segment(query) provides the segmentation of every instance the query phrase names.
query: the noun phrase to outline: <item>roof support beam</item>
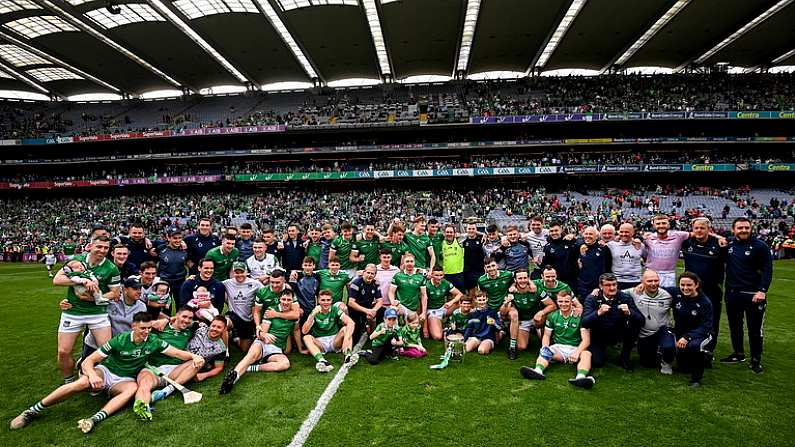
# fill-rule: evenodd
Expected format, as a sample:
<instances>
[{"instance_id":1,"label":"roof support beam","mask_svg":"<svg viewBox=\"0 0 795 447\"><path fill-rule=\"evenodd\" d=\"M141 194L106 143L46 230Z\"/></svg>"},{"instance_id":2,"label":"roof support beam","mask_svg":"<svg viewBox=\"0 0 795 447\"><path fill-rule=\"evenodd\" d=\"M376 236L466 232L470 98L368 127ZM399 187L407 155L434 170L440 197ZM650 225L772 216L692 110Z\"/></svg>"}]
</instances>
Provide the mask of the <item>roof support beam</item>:
<instances>
[{"instance_id":1,"label":"roof support beam","mask_svg":"<svg viewBox=\"0 0 795 447\"><path fill-rule=\"evenodd\" d=\"M730 35L706 52L692 61L692 62L699 65L705 62L720 51L774 15L794 2L795 0L780 0L775 4ZM682 70L685 66L689 65L691 61L688 61L675 69L677 72Z\"/></svg>"},{"instance_id":2,"label":"roof support beam","mask_svg":"<svg viewBox=\"0 0 795 447\"><path fill-rule=\"evenodd\" d=\"M569 28L579 14L582 9L588 0L572 0L569 4L568 8L555 29L547 39L542 50L536 56L528 68L527 73L528 74L537 68L543 68L556 49L562 41Z\"/></svg>"},{"instance_id":3,"label":"roof support beam","mask_svg":"<svg viewBox=\"0 0 795 447\"><path fill-rule=\"evenodd\" d=\"M468 68L473 40L477 25L481 0L467 0L466 10L464 19L457 60L454 76L458 73L465 73Z\"/></svg>"},{"instance_id":4,"label":"roof support beam","mask_svg":"<svg viewBox=\"0 0 795 447\"><path fill-rule=\"evenodd\" d=\"M614 66L622 66L633 56L664 27L693 0L678 0L649 27L637 40L620 54L615 57L605 66L601 69L600 74L602 74Z\"/></svg>"},{"instance_id":5,"label":"roof support beam","mask_svg":"<svg viewBox=\"0 0 795 447\"><path fill-rule=\"evenodd\" d=\"M175 87L179 88L185 85L178 81L126 48L92 27L88 25L50 0L31 0L42 6L59 15L73 25L105 44L109 46L129 59L162 79Z\"/></svg>"},{"instance_id":6,"label":"roof support beam","mask_svg":"<svg viewBox=\"0 0 795 447\"><path fill-rule=\"evenodd\" d=\"M290 32L287 28L282 18L273 6L268 0L255 0L260 9L288 47L304 70L307 75L313 82L317 79L323 79L319 74L315 64L311 62Z\"/></svg>"},{"instance_id":7,"label":"roof support beam","mask_svg":"<svg viewBox=\"0 0 795 447\"><path fill-rule=\"evenodd\" d=\"M122 90L86 72L63 61L29 44L22 40L8 34L4 32L0 31L0 39L16 45L47 60L53 64L66 68L90 80L119 94L123 93Z\"/></svg>"},{"instance_id":8,"label":"roof support beam","mask_svg":"<svg viewBox=\"0 0 795 447\"><path fill-rule=\"evenodd\" d=\"M375 0L362 0L363 5L371 36L375 49L381 75L383 79L391 76L393 72L390 58L387 51L379 15L379 9Z\"/></svg>"},{"instance_id":9,"label":"roof support beam","mask_svg":"<svg viewBox=\"0 0 795 447\"><path fill-rule=\"evenodd\" d=\"M775 65L779 64L784 61L793 56L795 56L795 49L793 49L776 58L772 60L772 64L770 65Z\"/></svg>"},{"instance_id":10,"label":"roof support beam","mask_svg":"<svg viewBox=\"0 0 795 447\"><path fill-rule=\"evenodd\" d=\"M5 64L4 62L0 61L0 70L12 76L16 79L32 87L38 91L49 96L57 96L63 100L63 96L59 94L57 95L53 92L37 82L29 78L9 65Z\"/></svg>"},{"instance_id":11,"label":"roof support beam","mask_svg":"<svg viewBox=\"0 0 795 447\"><path fill-rule=\"evenodd\" d=\"M177 14L166 6L161 0L146 0L149 4L196 44L216 61L239 81L244 84L257 85L255 80L245 75L223 56L214 48Z\"/></svg>"}]
</instances>

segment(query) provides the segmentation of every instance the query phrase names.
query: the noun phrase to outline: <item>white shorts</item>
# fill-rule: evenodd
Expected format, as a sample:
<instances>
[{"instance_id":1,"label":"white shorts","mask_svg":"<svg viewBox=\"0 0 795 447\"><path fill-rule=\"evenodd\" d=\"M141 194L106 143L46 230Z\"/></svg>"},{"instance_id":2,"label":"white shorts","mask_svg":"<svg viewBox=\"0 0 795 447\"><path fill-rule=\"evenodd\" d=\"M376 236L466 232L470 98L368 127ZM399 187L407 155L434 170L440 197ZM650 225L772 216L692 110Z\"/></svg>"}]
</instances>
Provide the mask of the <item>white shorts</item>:
<instances>
[{"instance_id":1,"label":"white shorts","mask_svg":"<svg viewBox=\"0 0 795 447\"><path fill-rule=\"evenodd\" d=\"M535 325L534 320L520 320L519 330L521 331L528 332L532 332L534 328L535 330Z\"/></svg>"},{"instance_id":2,"label":"white shorts","mask_svg":"<svg viewBox=\"0 0 795 447\"><path fill-rule=\"evenodd\" d=\"M446 309L443 307L436 309L429 309L427 312L427 318L429 319L433 318L434 319L442 320L445 318L446 314Z\"/></svg>"},{"instance_id":3,"label":"white shorts","mask_svg":"<svg viewBox=\"0 0 795 447\"><path fill-rule=\"evenodd\" d=\"M90 330L99 329L110 327L110 321L107 314L83 315L75 315L64 313L62 313L60 319L58 332L67 333L80 333L85 326Z\"/></svg>"},{"instance_id":4,"label":"white shorts","mask_svg":"<svg viewBox=\"0 0 795 447\"><path fill-rule=\"evenodd\" d=\"M579 348L575 346L564 345L560 344L554 344L549 347L553 352L561 355L564 359L564 363L569 363L571 355Z\"/></svg>"},{"instance_id":5,"label":"white shorts","mask_svg":"<svg viewBox=\"0 0 795 447\"><path fill-rule=\"evenodd\" d=\"M659 287L676 287L676 272L657 272L659 276L660 280Z\"/></svg>"},{"instance_id":6,"label":"white shorts","mask_svg":"<svg viewBox=\"0 0 795 447\"><path fill-rule=\"evenodd\" d=\"M340 352L339 348L335 349L333 345L336 335L330 335L332 336L318 337L313 337L321 347L322 353L333 353Z\"/></svg>"},{"instance_id":7,"label":"white shorts","mask_svg":"<svg viewBox=\"0 0 795 447\"><path fill-rule=\"evenodd\" d=\"M166 376L170 376L173 371L181 365L162 365L157 367L158 370ZM164 387L169 384L166 380L158 376L158 387Z\"/></svg>"},{"instance_id":8,"label":"white shorts","mask_svg":"<svg viewBox=\"0 0 795 447\"><path fill-rule=\"evenodd\" d=\"M108 368L103 365L97 365L94 369L101 371L103 376L103 391L110 393L113 387L120 383L131 381L131 382L135 382L137 380L134 378L119 376L111 372Z\"/></svg>"},{"instance_id":9,"label":"white shorts","mask_svg":"<svg viewBox=\"0 0 795 447\"><path fill-rule=\"evenodd\" d=\"M49 267L50 267L56 264L58 262L55 260L51 261L45 261L45 265Z\"/></svg>"},{"instance_id":10,"label":"white shorts","mask_svg":"<svg viewBox=\"0 0 795 447\"><path fill-rule=\"evenodd\" d=\"M486 339L482 340L476 337L471 337L465 341L468 343L470 340L474 340L478 342L478 346L479 345L487 343L494 347L494 341L493 341L490 339Z\"/></svg>"},{"instance_id":11,"label":"white shorts","mask_svg":"<svg viewBox=\"0 0 795 447\"><path fill-rule=\"evenodd\" d=\"M283 354L282 349L275 345L266 343L260 339L256 339L253 344L258 344L261 348L261 352L260 356L257 361L265 360L272 355Z\"/></svg>"}]
</instances>

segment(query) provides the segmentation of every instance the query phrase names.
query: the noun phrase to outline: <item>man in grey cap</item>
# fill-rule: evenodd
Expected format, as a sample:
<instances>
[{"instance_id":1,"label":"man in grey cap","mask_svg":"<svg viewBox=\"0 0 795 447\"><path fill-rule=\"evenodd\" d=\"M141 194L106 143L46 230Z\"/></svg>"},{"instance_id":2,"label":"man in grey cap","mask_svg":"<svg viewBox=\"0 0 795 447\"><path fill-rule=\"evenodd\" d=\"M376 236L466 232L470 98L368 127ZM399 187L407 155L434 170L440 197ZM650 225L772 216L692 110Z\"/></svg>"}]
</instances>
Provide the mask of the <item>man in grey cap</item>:
<instances>
[{"instance_id":1,"label":"man in grey cap","mask_svg":"<svg viewBox=\"0 0 795 447\"><path fill-rule=\"evenodd\" d=\"M255 325L252 314L252 309L257 291L264 286L259 280L247 276L247 263L238 261L232 264L232 278L227 279L222 282L226 292L226 301L229 309L226 315L229 324L228 328L232 330L232 341L236 343L244 353L248 351L255 337Z\"/></svg>"}]
</instances>

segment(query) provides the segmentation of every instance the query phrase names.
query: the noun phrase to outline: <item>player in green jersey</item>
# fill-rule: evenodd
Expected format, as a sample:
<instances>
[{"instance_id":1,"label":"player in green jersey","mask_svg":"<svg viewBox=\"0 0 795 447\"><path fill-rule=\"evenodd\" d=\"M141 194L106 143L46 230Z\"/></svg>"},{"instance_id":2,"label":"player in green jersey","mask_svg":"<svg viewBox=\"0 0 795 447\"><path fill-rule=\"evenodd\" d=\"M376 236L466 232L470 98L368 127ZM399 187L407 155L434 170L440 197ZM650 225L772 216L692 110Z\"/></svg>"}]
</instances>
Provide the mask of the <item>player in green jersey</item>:
<instances>
[{"instance_id":1,"label":"player in green jersey","mask_svg":"<svg viewBox=\"0 0 795 447\"><path fill-rule=\"evenodd\" d=\"M410 253L403 254L403 269L393 276L388 293L390 306L397 308L399 313L405 316L411 311L417 313L421 321L425 321L426 317L427 304L428 296L427 298L426 280L425 276L416 269L414 255Z\"/></svg>"},{"instance_id":2,"label":"player in green jersey","mask_svg":"<svg viewBox=\"0 0 795 447\"><path fill-rule=\"evenodd\" d=\"M400 267L402 264L402 256L409 251L409 247L404 240L405 230L400 224L395 223L390 226L388 233L388 237L382 242L381 247L383 249L389 250L392 256L391 260L391 264Z\"/></svg>"},{"instance_id":3,"label":"player in green jersey","mask_svg":"<svg viewBox=\"0 0 795 447\"><path fill-rule=\"evenodd\" d=\"M446 336L450 334L459 334L463 335L465 331L470 318L470 316L472 309L472 298L468 295L464 295L458 300L459 307L452 312L447 322L447 328L445 332Z\"/></svg>"},{"instance_id":4,"label":"player in green jersey","mask_svg":"<svg viewBox=\"0 0 795 447\"><path fill-rule=\"evenodd\" d=\"M354 257L352 252L355 241L353 234L353 229L350 223L346 222L340 225L340 235L332 241L329 251L329 259L335 257L339 258L341 266L340 268L348 273L351 278L356 275L356 270L360 261L358 256Z\"/></svg>"},{"instance_id":5,"label":"player in green jersey","mask_svg":"<svg viewBox=\"0 0 795 447\"><path fill-rule=\"evenodd\" d=\"M352 353L353 344L352 339L355 327L355 323L346 313L341 303L334 303L331 290L321 288L318 298L318 305L313 310L302 327L304 345L309 349L311 355L315 358L317 371L324 373L331 371L334 366L324 358L324 353L335 352L343 352L345 356L344 362L346 366L354 364L359 358Z\"/></svg>"},{"instance_id":6,"label":"player in green jersey","mask_svg":"<svg viewBox=\"0 0 795 447\"><path fill-rule=\"evenodd\" d=\"M410 253L414 254L416 267L420 269L427 269L435 264L436 260L431 241L429 237L426 233L426 221L424 217L420 216L413 221L414 226L413 231L405 233L404 240Z\"/></svg>"},{"instance_id":7,"label":"player in green jersey","mask_svg":"<svg viewBox=\"0 0 795 447\"><path fill-rule=\"evenodd\" d=\"M259 289L255 294L254 302L252 310L252 316L256 326L260 325L263 314L267 309L279 307L278 306L281 295L284 290L289 290L290 286L287 284L284 272L279 269L271 273L269 284Z\"/></svg>"},{"instance_id":8,"label":"player in green jersey","mask_svg":"<svg viewBox=\"0 0 795 447\"><path fill-rule=\"evenodd\" d=\"M343 303L343 308L347 313L347 308L344 306L345 290L349 282L354 278L346 271L341 269L341 260L335 256L330 256L328 262L329 269L320 270L316 272L319 280L319 289L325 289L331 291L335 303Z\"/></svg>"},{"instance_id":9,"label":"player in green jersey","mask_svg":"<svg viewBox=\"0 0 795 447\"><path fill-rule=\"evenodd\" d=\"M555 303L547 296L543 296L538 287L530 279L528 269L520 269L514 274L516 282L512 285L501 309L501 314L506 315L509 325L510 342L509 347L509 359L514 360L518 357L517 351L525 350L528 346L531 332L535 332L539 339L543 336L541 330L546 315L555 310Z\"/></svg>"},{"instance_id":10,"label":"player in green jersey","mask_svg":"<svg viewBox=\"0 0 795 447\"><path fill-rule=\"evenodd\" d=\"M244 374L248 372L277 372L289 369L290 365L289 359L285 354L288 350L289 337L300 314L300 310L298 304L294 302L294 292L290 289L283 289L280 294L278 304L265 310L265 319L257 323L257 337L246 354L234 368L227 373L220 387L219 394L228 394Z\"/></svg>"},{"instance_id":11,"label":"player in green jersey","mask_svg":"<svg viewBox=\"0 0 795 447\"><path fill-rule=\"evenodd\" d=\"M439 266L433 266L430 280L426 280L426 289L428 310L424 337L430 337L435 340L442 340L443 336L443 329L442 322L458 305L459 300L463 295L455 286L444 278L445 274L443 268Z\"/></svg>"},{"instance_id":12,"label":"player in green jersey","mask_svg":"<svg viewBox=\"0 0 795 447\"><path fill-rule=\"evenodd\" d=\"M364 227L363 231L353 243L351 255L351 259L358 259L358 268L363 270L366 265L371 264L377 265L380 261L380 247L381 249L380 239L372 223L367 223Z\"/></svg>"},{"instance_id":13,"label":"player in green jersey","mask_svg":"<svg viewBox=\"0 0 795 447\"><path fill-rule=\"evenodd\" d=\"M525 378L541 380L545 379L544 371L551 361L566 363L577 363L577 373L575 377L568 380L570 384L587 389L592 388L596 380L588 374L591 368L591 354L587 349L590 342L590 330L581 326L581 317L575 315L572 300L572 292L568 290L561 290L557 296L558 310L550 314L546 321L544 335L542 341L542 347L534 368L524 366L519 370Z\"/></svg>"},{"instance_id":14,"label":"player in green jersey","mask_svg":"<svg viewBox=\"0 0 795 447\"><path fill-rule=\"evenodd\" d=\"M57 355L59 368L62 372L65 384L75 380L74 374L75 364L72 354L74 344L85 328L92 333L99 347L111 338L112 333L107 311L107 305L97 304L94 295L99 291L105 300L116 300L120 298L121 282L119 269L107 257L110 244L110 239L102 234L93 238L87 247L88 252L75 257L76 261L82 262L86 268L97 280L82 280L80 295L76 291L76 280L81 278L71 278L64 269L59 270L53 279L53 285L68 287L66 299L72 307L62 312L59 325Z\"/></svg>"},{"instance_id":15,"label":"player in green jersey","mask_svg":"<svg viewBox=\"0 0 795 447\"><path fill-rule=\"evenodd\" d=\"M428 227L427 225L428 236L431 242L436 262L435 265L442 266L442 241L446 238L442 231L440 231L440 224L438 220L434 218L428 220Z\"/></svg>"},{"instance_id":16,"label":"player in green jersey","mask_svg":"<svg viewBox=\"0 0 795 447\"><path fill-rule=\"evenodd\" d=\"M488 305L491 310L499 310L502 306L509 289L513 281L513 276L511 272L498 270L497 263L492 257L487 257L484 262L484 268L486 273L478 279L478 288L485 293L488 298Z\"/></svg>"},{"instance_id":17,"label":"player in green jersey","mask_svg":"<svg viewBox=\"0 0 795 447\"><path fill-rule=\"evenodd\" d=\"M111 339L82 362L81 367L83 374L78 380L61 386L13 419L10 424L11 429L20 429L47 408L82 392L106 391L111 398L96 415L78 421L78 427L84 434L92 431L97 424L124 407L137 391L136 376L152 356L162 353L186 361L192 360L198 368L205 362L203 358L175 348L150 333L152 326L152 318L148 312L138 312L133 318L131 332L122 332Z\"/></svg>"},{"instance_id":18,"label":"player in green jersey","mask_svg":"<svg viewBox=\"0 0 795 447\"><path fill-rule=\"evenodd\" d=\"M568 291L573 292L570 286L566 283L558 280L557 272L553 266L548 265L543 268L541 275L541 279L534 280L532 281L541 293L542 298L548 298L554 301L560 291ZM574 314L577 316L581 316L583 307L582 304L577 298L573 296L573 302Z\"/></svg>"},{"instance_id":19,"label":"player in green jersey","mask_svg":"<svg viewBox=\"0 0 795 447\"><path fill-rule=\"evenodd\" d=\"M67 238L62 247L62 253L67 259L71 259L74 255L76 251L77 246L71 238Z\"/></svg>"},{"instance_id":20,"label":"player in green jersey","mask_svg":"<svg viewBox=\"0 0 795 447\"><path fill-rule=\"evenodd\" d=\"M239 250L235 248L236 240L236 236L229 234L224 235L220 246L210 249L204 257L212 260L214 265L214 270L213 277L220 282L230 278L230 274L233 263L237 261L240 255Z\"/></svg>"}]
</instances>

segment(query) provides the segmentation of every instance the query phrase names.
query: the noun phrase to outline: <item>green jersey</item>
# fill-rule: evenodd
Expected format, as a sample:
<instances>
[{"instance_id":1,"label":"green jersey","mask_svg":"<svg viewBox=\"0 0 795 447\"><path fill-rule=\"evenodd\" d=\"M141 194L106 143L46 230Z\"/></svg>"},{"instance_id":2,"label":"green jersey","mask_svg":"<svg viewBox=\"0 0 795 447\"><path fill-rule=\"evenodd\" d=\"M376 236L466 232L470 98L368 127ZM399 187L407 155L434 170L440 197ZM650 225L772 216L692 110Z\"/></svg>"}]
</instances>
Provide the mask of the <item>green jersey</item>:
<instances>
[{"instance_id":1,"label":"green jersey","mask_svg":"<svg viewBox=\"0 0 795 447\"><path fill-rule=\"evenodd\" d=\"M336 335L339 332L343 325L343 317L344 313L339 305L333 304L328 313L318 312L314 317L314 323L311 329L311 334L315 337L323 337Z\"/></svg>"},{"instance_id":2,"label":"green jersey","mask_svg":"<svg viewBox=\"0 0 795 447\"><path fill-rule=\"evenodd\" d=\"M405 345L421 345L421 326L416 327L418 328L412 329L408 324L400 328L400 336L403 340Z\"/></svg>"},{"instance_id":3,"label":"green jersey","mask_svg":"<svg viewBox=\"0 0 795 447\"><path fill-rule=\"evenodd\" d=\"M422 268L424 269L429 267L429 257L428 248L432 246L430 238L424 233L418 236L411 232L406 232L404 238L404 240L407 246L409 252L415 256L416 263L415 264L417 268Z\"/></svg>"},{"instance_id":4,"label":"green jersey","mask_svg":"<svg viewBox=\"0 0 795 447\"><path fill-rule=\"evenodd\" d=\"M538 287L535 293L526 292L524 293L517 291L513 293L513 303L519 314L519 319L523 321L532 320L534 316L540 309L540 303L548 299L549 298L542 298L542 292Z\"/></svg>"},{"instance_id":5,"label":"green jersey","mask_svg":"<svg viewBox=\"0 0 795 447\"><path fill-rule=\"evenodd\" d=\"M381 248L389 250L392 256L391 261L392 265L400 267L403 254L409 251L407 244L403 241L396 244L392 242L388 241L381 244Z\"/></svg>"},{"instance_id":6,"label":"green jersey","mask_svg":"<svg viewBox=\"0 0 795 447\"><path fill-rule=\"evenodd\" d=\"M237 248L233 248L228 255L224 255L222 252L221 246L217 246L208 251L205 257L211 259L214 264L214 270L213 277L217 280L222 282L230 277L230 273L233 263L237 261L239 257L239 251Z\"/></svg>"},{"instance_id":7,"label":"green jersey","mask_svg":"<svg viewBox=\"0 0 795 447\"><path fill-rule=\"evenodd\" d=\"M464 314L460 309L456 309L448 319L448 324L450 328L454 331L459 332L464 332L469 321L471 312Z\"/></svg>"},{"instance_id":8,"label":"green jersey","mask_svg":"<svg viewBox=\"0 0 795 447\"><path fill-rule=\"evenodd\" d=\"M558 309L547 317L545 327L552 331L552 344L560 344L568 346L578 346L582 341L580 329L581 329L581 318L573 316L573 312L569 317L564 317Z\"/></svg>"},{"instance_id":9,"label":"green jersey","mask_svg":"<svg viewBox=\"0 0 795 447\"><path fill-rule=\"evenodd\" d=\"M274 344L283 350L286 349L286 345L295 325L296 321L279 318L274 318L270 319L263 319L263 322L269 322L270 325L267 332L276 338ZM278 305L269 307L278 312L282 312Z\"/></svg>"},{"instance_id":10,"label":"green jersey","mask_svg":"<svg viewBox=\"0 0 795 447\"><path fill-rule=\"evenodd\" d=\"M417 311L420 301L420 294L421 288L425 286L426 280L422 274L416 271L412 274L408 274L401 270L401 271L395 274L390 284L397 285L396 296L397 300L405 307L412 311Z\"/></svg>"},{"instance_id":11,"label":"green jersey","mask_svg":"<svg viewBox=\"0 0 795 447\"><path fill-rule=\"evenodd\" d=\"M435 235L429 236L435 257L435 261L436 266L442 266L442 261L441 263L442 255L442 243L444 240L444 236L441 232L437 231Z\"/></svg>"},{"instance_id":12,"label":"green jersey","mask_svg":"<svg viewBox=\"0 0 795 447\"><path fill-rule=\"evenodd\" d=\"M262 287L256 292L254 301L254 305L261 306L263 310L265 310L272 307L275 308L279 306L280 296L283 290L290 288L286 286L281 290L277 292L272 290L272 288L269 284L269 286Z\"/></svg>"},{"instance_id":13,"label":"green jersey","mask_svg":"<svg viewBox=\"0 0 795 447\"><path fill-rule=\"evenodd\" d=\"M76 250L76 245L72 243L65 243L62 247L63 254L67 256L73 256Z\"/></svg>"},{"instance_id":14,"label":"green jersey","mask_svg":"<svg viewBox=\"0 0 795 447\"><path fill-rule=\"evenodd\" d=\"M346 270L357 268L357 263L350 261L350 255L353 248L354 240L353 239L346 239L342 235L333 240L329 248L336 251L335 255L340 261L341 269Z\"/></svg>"},{"instance_id":15,"label":"green jersey","mask_svg":"<svg viewBox=\"0 0 795 447\"><path fill-rule=\"evenodd\" d=\"M438 309L444 306L447 301L447 298L451 290L455 288L450 282L445 279L442 279L438 286L434 285L432 280L427 280L425 285L428 299L428 309Z\"/></svg>"},{"instance_id":16,"label":"green jersey","mask_svg":"<svg viewBox=\"0 0 795 447\"><path fill-rule=\"evenodd\" d=\"M322 250L322 246L319 242L317 243L310 240L307 246L306 252L306 256L313 258L315 262L315 266L319 266Z\"/></svg>"},{"instance_id":17,"label":"green jersey","mask_svg":"<svg viewBox=\"0 0 795 447\"><path fill-rule=\"evenodd\" d=\"M513 276L511 272L499 270L496 278L491 278L486 274L482 275L478 280L478 287L485 292L488 298L488 307L494 310L498 310L502 305L510 287L513 282Z\"/></svg>"},{"instance_id":18,"label":"green jersey","mask_svg":"<svg viewBox=\"0 0 795 447\"><path fill-rule=\"evenodd\" d=\"M441 259L441 264L445 274L452 275L462 273L464 270L464 248L458 239L455 239L451 242L444 240L441 244L440 252L441 256L437 255L437 260Z\"/></svg>"},{"instance_id":19,"label":"green jersey","mask_svg":"<svg viewBox=\"0 0 795 447\"><path fill-rule=\"evenodd\" d=\"M163 331L156 334L159 339L180 350L187 350L188 343L193 335L194 331L193 325L181 331L176 329L170 324L168 324ZM178 365L183 363L183 360L165 355L161 353L153 356L149 362L152 366L171 365Z\"/></svg>"},{"instance_id":20,"label":"green jersey","mask_svg":"<svg viewBox=\"0 0 795 447\"><path fill-rule=\"evenodd\" d=\"M111 261L104 257L97 265L89 265L87 258L88 254L76 255L75 259L83 262L86 267L87 271L92 273L97 279L100 291L104 294L108 292L113 287L120 287L121 275L117 266ZM74 286L70 286L67 291L67 300L72 306L70 309L62 312L71 315L94 315L107 313L107 305L99 305L95 304L94 300L88 301L82 300L78 298L74 290Z\"/></svg>"},{"instance_id":21,"label":"green jersey","mask_svg":"<svg viewBox=\"0 0 795 447\"><path fill-rule=\"evenodd\" d=\"M334 303L343 301L345 288L347 284L352 280L346 271L340 270L335 274L332 274L330 270L324 269L316 272L319 279L319 290L323 290L326 289L331 290Z\"/></svg>"},{"instance_id":22,"label":"green jersey","mask_svg":"<svg viewBox=\"0 0 795 447\"><path fill-rule=\"evenodd\" d=\"M538 279L533 281L537 288L541 293L541 300L548 298L554 302L556 302L557 294L561 291L567 291L572 292L572 289L565 283L561 281L556 281L554 287L546 287L542 279Z\"/></svg>"},{"instance_id":23,"label":"green jersey","mask_svg":"<svg viewBox=\"0 0 795 447\"><path fill-rule=\"evenodd\" d=\"M133 342L133 332L122 332L112 338L99 349L100 353L106 358L101 362L109 371L116 375L123 377L135 378L151 357L155 355L163 352L171 346L168 343L160 339L156 335L151 334L142 342L138 344Z\"/></svg>"},{"instance_id":24,"label":"green jersey","mask_svg":"<svg viewBox=\"0 0 795 447\"><path fill-rule=\"evenodd\" d=\"M364 255L364 261L357 266L362 269L368 264L373 264L378 265L380 262L380 241L377 235L369 239L365 239L363 234L361 239L357 240L353 243L352 250L358 251L359 255Z\"/></svg>"},{"instance_id":25,"label":"green jersey","mask_svg":"<svg viewBox=\"0 0 795 447\"><path fill-rule=\"evenodd\" d=\"M378 336L372 340L372 348L378 347L383 345L390 336L395 337L399 337L400 331L400 326L396 324L393 328L386 327L385 323L382 322L375 328L374 332L378 332L385 328L387 329L384 334Z\"/></svg>"}]
</instances>

